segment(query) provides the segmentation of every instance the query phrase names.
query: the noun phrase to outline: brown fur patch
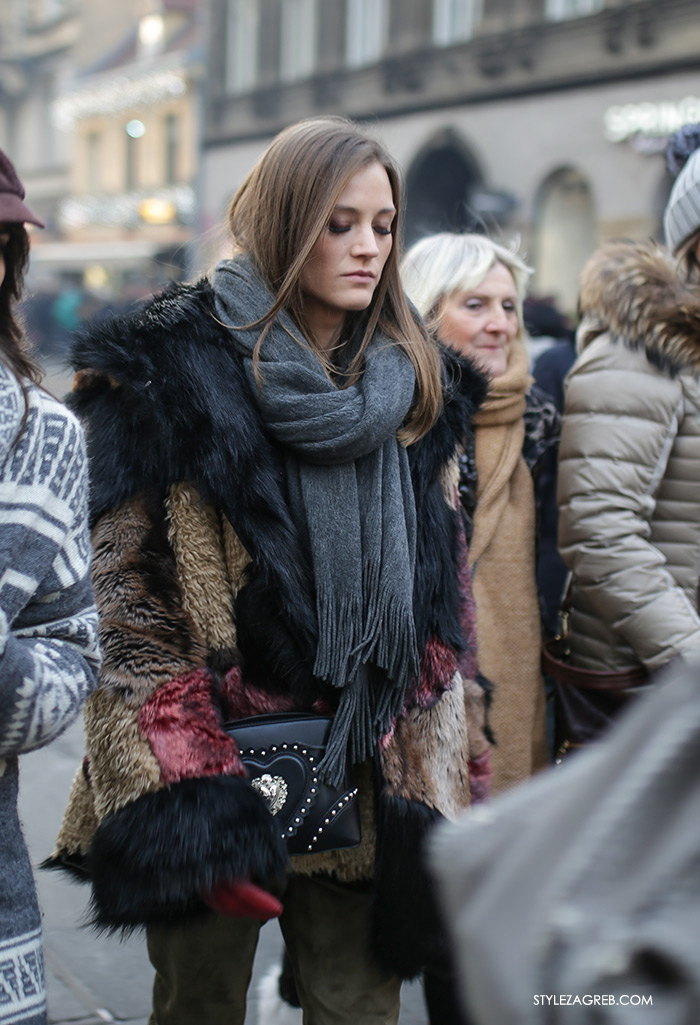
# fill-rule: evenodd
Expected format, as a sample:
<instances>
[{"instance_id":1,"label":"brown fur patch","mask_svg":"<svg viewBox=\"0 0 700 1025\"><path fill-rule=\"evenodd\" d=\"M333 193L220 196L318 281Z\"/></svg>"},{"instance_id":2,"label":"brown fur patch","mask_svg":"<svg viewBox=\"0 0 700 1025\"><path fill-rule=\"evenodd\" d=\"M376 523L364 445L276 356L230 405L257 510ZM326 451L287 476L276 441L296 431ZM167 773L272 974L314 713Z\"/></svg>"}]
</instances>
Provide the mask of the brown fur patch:
<instances>
[{"instance_id":1,"label":"brown fur patch","mask_svg":"<svg viewBox=\"0 0 700 1025\"><path fill-rule=\"evenodd\" d=\"M342 882L348 882L373 879L375 869L376 845L376 817L372 763L368 761L354 767L353 772L354 781L358 788L358 796L362 838L360 844L356 847L313 854L295 856L290 859L293 873L311 875L323 872L333 876Z\"/></svg>"},{"instance_id":2,"label":"brown fur patch","mask_svg":"<svg viewBox=\"0 0 700 1025\"><path fill-rule=\"evenodd\" d=\"M382 769L387 795L420 802L452 819L469 804L469 745L463 681L457 672L450 690L445 693L437 704L428 709L414 708L398 721L393 734L381 751Z\"/></svg>"},{"instance_id":3,"label":"brown fur patch","mask_svg":"<svg viewBox=\"0 0 700 1025\"><path fill-rule=\"evenodd\" d=\"M104 658L100 679L101 686L121 690L126 701L138 706L161 684L205 663L207 651L189 616L181 606L182 597L176 576L174 558L162 530L148 511L144 501L136 499L100 518L93 531L94 558L92 575L100 618L100 639Z\"/></svg>"},{"instance_id":4,"label":"brown fur patch","mask_svg":"<svg viewBox=\"0 0 700 1025\"><path fill-rule=\"evenodd\" d=\"M123 696L111 689L100 688L89 697L85 705L84 720L96 819L99 823L107 816L134 801L144 794L161 789L163 784L159 765L138 725L139 710L124 700Z\"/></svg>"},{"instance_id":5,"label":"brown fur patch","mask_svg":"<svg viewBox=\"0 0 700 1025\"><path fill-rule=\"evenodd\" d=\"M85 856L88 852L92 836L98 824L94 803L94 794L82 765L81 764L75 775L63 821L56 840L56 846L51 858L60 859L62 854Z\"/></svg>"},{"instance_id":6,"label":"brown fur patch","mask_svg":"<svg viewBox=\"0 0 700 1025\"><path fill-rule=\"evenodd\" d=\"M111 388L116 389L122 386L120 381L115 377L111 375L106 375L99 371L92 369L84 369L76 372L73 379L72 391L88 390L102 384L105 380L108 381Z\"/></svg>"},{"instance_id":7,"label":"brown fur patch","mask_svg":"<svg viewBox=\"0 0 700 1025\"><path fill-rule=\"evenodd\" d=\"M604 244L592 256L583 269L581 280L581 313L592 323L591 330L580 337L583 347L603 331L607 330L641 347L676 371L700 372L700 300L697 286L685 283L679 276L677 265L667 251L657 244L618 241Z\"/></svg>"}]
</instances>

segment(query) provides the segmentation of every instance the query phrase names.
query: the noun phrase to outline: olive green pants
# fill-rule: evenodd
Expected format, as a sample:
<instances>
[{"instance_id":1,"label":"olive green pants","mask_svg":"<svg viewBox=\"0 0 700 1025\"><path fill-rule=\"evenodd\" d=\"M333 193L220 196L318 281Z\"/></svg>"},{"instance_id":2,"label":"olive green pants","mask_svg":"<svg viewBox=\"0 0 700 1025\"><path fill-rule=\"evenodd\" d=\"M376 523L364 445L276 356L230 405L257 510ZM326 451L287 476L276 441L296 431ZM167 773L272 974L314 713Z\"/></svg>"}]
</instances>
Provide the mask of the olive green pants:
<instances>
[{"instance_id":1,"label":"olive green pants","mask_svg":"<svg viewBox=\"0 0 700 1025\"><path fill-rule=\"evenodd\" d=\"M380 967L372 956L368 941L370 921L370 890L364 884L340 884L324 876L292 876L284 895L284 911L279 921L293 966L299 998L304 1009L303 1025L397 1025L399 1014L401 980ZM156 972L153 991L153 1012L148 1025L245 1025L246 1000L261 923L249 918L234 918L213 913L204 918L182 927L153 927L148 930L148 952Z\"/></svg>"}]
</instances>

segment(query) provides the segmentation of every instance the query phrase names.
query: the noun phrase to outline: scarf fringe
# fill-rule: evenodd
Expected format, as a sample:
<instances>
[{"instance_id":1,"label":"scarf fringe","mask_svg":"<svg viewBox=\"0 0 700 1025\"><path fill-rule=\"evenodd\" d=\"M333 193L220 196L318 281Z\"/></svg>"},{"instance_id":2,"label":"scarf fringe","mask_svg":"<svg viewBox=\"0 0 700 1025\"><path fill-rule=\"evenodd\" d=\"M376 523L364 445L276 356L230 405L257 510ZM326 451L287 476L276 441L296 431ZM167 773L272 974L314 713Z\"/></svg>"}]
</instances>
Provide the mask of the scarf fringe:
<instances>
[{"instance_id":1,"label":"scarf fringe","mask_svg":"<svg viewBox=\"0 0 700 1025\"><path fill-rule=\"evenodd\" d=\"M379 567L366 573L369 586L364 592L372 596L365 611L359 608L359 601L344 602L341 606L328 595L318 594L318 612L321 639L314 668L315 675L341 690L338 708L330 733L325 756L319 765L320 778L335 787L341 784L348 763L357 764L375 753L379 739L386 734L403 710L408 687L417 677L419 660L412 609L408 609L393 596L381 592L377 584ZM373 683L371 671L375 666L386 679Z\"/></svg>"},{"instance_id":2,"label":"scarf fringe","mask_svg":"<svg viewBox=\"0 0 700 1025\"><path fill-rule=\"evenodd\" d=\"M365 611L359 597L346 600L340 605L336 596L320 592L317 597L317 613L319 625L319 640L313 674L336 688L344 688L352 684L358 674L360 667L370 662L386 672L388 679L404 689L418 673L419 657L412 609L408 608L393 595L373 587L367 592L372 596Z\"/></svg>"}]
</instances>

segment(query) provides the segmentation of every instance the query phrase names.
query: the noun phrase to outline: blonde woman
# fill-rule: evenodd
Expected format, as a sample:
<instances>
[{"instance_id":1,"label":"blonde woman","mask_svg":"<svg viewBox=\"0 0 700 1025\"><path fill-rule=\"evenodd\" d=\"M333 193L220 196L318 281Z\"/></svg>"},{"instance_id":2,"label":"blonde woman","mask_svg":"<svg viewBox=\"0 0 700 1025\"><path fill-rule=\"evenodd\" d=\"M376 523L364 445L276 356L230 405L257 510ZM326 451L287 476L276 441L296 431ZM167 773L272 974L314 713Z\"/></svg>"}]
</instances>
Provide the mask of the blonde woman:
<instances>
[{"instance_id":1,"label":"blonde woman","mask_svg":"<svg viewBox=\"0 0 700 1025\"><path fill-rule=\"evenodd\" d=\"M174 287L136 313L98 326L74 349L78 385L73 404L89 425L96 592L101 605L106 667L86 717L89 771L79 773L55 860L89 869L98 923L109 928L146 926L155 976L152 1024L163 1025L241 1025L261 920L279 915L305 1017L316 1024L387 1025L398 1020L400 981L443 953L443 941L420 864L422 837L434 821L468 804L468 740L458 656L465 643L458 564L461 522L443 487L459 443L451 424L471 415L473 379L465 365L460 388L443 397L443 381L456 376L412 314L400 284L395 236L400 231L400 178L387 152L372 136L342 118L319 118L293 125L275 138L237 192L228 214L233 254L200 283ZM286 850L268 806L250 784L236 743L221 724L264 713L323 711L334 719L318 778L333 783L354 766L364 831L360 846L296 856L289 877Z\"/></svg>"},{"instance_id":2,"label":"blonde woman","mask_svg":"<svg viewBox=\"0 0 700 1025\"><path fill-rule=\"evenodd\" d=\"M537 511L534 478L543 452L557 441L558 417L547 397L532 387L523 335L522 303L530 270L517 253L481 235L441 233L421 240L409 250L400 266L404 288L431 330L444 345L473 360L490 378L489 396L476 415L473 438L466 431L461 463L460 492L469 535L469 557L476 603L479 668L493 685L493 702L490 715L494 736L492 794L523 780L547 763L544 684L540 670L540 613L535 568Z\"/></svg>"}]
</instances>

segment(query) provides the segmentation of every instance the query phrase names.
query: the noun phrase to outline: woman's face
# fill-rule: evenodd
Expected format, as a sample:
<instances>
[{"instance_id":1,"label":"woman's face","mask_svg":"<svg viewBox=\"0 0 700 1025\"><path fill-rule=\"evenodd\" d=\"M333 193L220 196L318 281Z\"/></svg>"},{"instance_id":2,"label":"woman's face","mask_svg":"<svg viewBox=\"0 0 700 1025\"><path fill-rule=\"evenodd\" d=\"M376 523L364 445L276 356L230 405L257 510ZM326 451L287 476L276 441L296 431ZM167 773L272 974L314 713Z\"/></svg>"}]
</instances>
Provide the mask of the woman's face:
<instances>
[{"instance_id":1,"label":"woman's face","mask_svg":"<svg viewBox=\"0 0 700 1025\"><path fill-rule=\"evenodd\" d=\"M337 339L347 312L366 309L370 303L393 245L392 226L396 212L389 177L384 167L377 161L358 171L350 180L338 199L329 222L314 247L300 277L300 283L304 296L304 312L317 344L327 349Z\"/></svg>"},{"instance_id":2,"label":"woman's face","mask_svg":"<svg viewBox=\"0 0 700 1025\"><path fill-rule=\"evenodd\" d=\"M457 292L446 298L441 306L438 338L464 354L473 358L489 377L498 377L506 371L511 344L519 332L516 289L513 277L507 267L497 262L487 273L477 288L466 292Z\"/></svg>"}]
</instances>

